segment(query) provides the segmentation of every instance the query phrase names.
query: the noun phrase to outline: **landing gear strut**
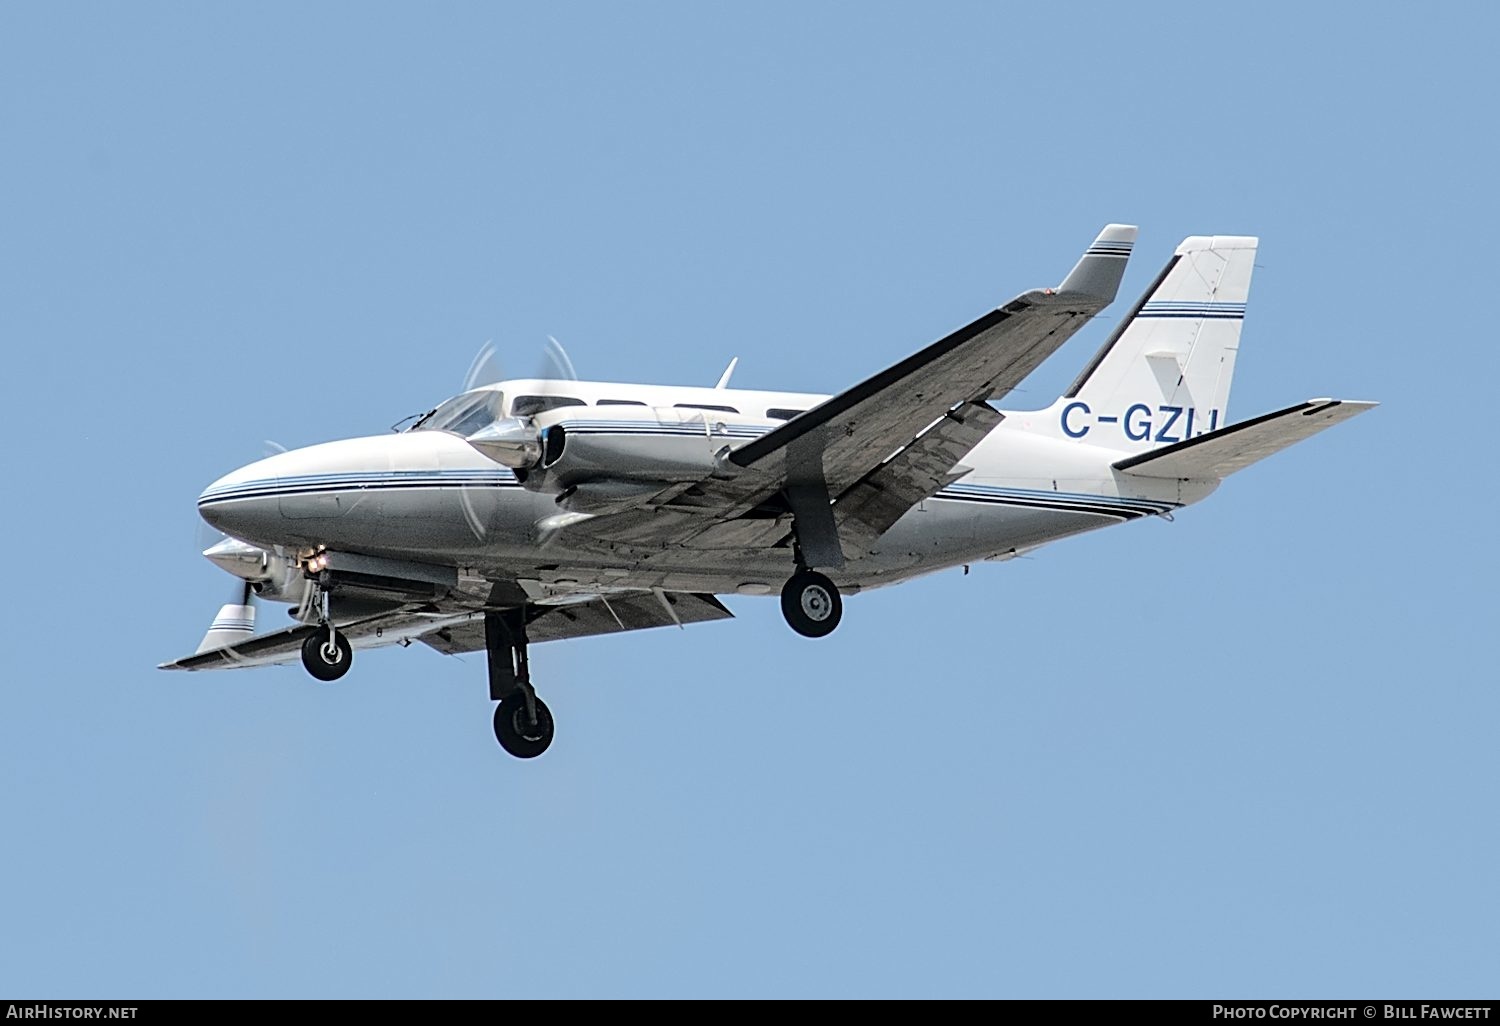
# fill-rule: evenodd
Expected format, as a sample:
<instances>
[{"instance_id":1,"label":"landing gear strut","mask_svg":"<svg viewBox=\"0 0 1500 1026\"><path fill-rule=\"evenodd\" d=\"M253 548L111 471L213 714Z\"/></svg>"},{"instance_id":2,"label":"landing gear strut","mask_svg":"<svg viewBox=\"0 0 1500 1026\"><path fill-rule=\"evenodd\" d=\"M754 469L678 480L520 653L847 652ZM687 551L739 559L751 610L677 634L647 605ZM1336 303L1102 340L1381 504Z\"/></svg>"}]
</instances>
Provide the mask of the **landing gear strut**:
<instances>
[{"instance_id":1,"label":"landing gear strut","mask_svg":"<svg viewBox=\"0 0 1500 1026\"><path fill-rule=\"evenodd\" d=\"M554 723L549 710L536 694L529 677L528 645L524 609L485 612L486 641L491 699L499 701L494 718L494 729L497 740L505 751L518 758L533 758L543 753L551 744L554 734Z\"/></svg>"},{"instance_id":2,"label":"landing gear strut","mask_svg":"<svg viewBox=\"0 0 1500 1026\"><path fill-rule=\"evenodd\" d=\"M842 602L838 589L828 577L803 567L785 585L781 594L781 607L785 618L794 631L806 637L818 638L830 634L839 624L842 614Z\"/></svg>"}]
</instances>

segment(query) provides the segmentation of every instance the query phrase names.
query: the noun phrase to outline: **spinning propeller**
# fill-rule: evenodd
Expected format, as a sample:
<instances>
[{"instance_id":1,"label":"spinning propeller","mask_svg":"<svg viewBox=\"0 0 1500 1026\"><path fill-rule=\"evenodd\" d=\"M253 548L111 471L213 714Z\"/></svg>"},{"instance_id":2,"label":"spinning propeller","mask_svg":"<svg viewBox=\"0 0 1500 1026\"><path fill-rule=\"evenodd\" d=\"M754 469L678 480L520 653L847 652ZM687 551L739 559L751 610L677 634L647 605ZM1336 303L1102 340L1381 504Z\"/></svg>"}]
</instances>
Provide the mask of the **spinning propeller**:
<instances>
[{"instance_id":1,"label":"spinning propeller","mask_svg":"<svg viewBox=\"0 0 1500 1026\"><path fill-rule=\"evenodd\" d=\"M471 444L500 465L522 472L538 463L543 455L544 436L535 423L535 415L555 407L552 400L564 394L564 383L579 380L574 365L561 343L550 334L542 353L540 372L533 378L535 386L524 397L528 401L510 416L491 419L466 437ZM476 354L465 376L460 395L507 380L497 350L492 341L486 341ZM476 486L465 484L460 488L460 500L466 521L475 540L484 544L489 532L478 507ZM516 399L522 397L512 396L513 410Z\"/></svg>"}]
</instances>

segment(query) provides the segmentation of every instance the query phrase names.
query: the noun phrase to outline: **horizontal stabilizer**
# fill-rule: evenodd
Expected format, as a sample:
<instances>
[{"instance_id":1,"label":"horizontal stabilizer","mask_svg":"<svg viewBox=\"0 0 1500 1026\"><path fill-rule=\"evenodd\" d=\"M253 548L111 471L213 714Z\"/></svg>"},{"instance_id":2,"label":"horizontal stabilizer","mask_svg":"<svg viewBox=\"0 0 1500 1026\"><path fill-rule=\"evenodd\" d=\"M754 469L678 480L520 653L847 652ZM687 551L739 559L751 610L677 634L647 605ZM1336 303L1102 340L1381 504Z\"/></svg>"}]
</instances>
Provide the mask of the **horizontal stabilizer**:
<instances>
[{"instance_id":1,"label":"horizontal stabilizer","mask_svg":"<svg viewBox=\"0 0 1500 1026\"><path fill-rule=\"evenodd\" d=\"M1155 478L1208 480L1221 479L1336 424L1375 407L1379 403L1321 398L1310 401L1113 463L1115 469L1135 475Z\"/></svg>"}]
</instances>

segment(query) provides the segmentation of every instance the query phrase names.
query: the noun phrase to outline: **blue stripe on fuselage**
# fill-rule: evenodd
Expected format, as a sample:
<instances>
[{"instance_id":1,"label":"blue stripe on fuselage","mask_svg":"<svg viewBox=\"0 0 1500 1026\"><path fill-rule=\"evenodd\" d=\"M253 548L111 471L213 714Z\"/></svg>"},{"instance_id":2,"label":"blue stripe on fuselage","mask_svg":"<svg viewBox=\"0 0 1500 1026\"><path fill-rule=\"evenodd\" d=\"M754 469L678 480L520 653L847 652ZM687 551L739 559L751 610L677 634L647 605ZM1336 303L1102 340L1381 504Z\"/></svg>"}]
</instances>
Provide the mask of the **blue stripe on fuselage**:
<instances>
[{"instance_id":1,"label":"blue stripe on fuselage","mask_svg":"<svg viewBox=\"0 0 1500 1026\"><path fill-rule=\"evenodd\" d=\"M199 498L199 507L244 500L366 491L469 488L520 488L520 484L509 471L399 471L380 474L357 473L302 475L297 477L246 482ZM940 491L932 498L948 501L1042 509L1109 517L1124 520L1167 513L1180 504L1167 501L1085 493L1058 492L959 482Z\"/></svg>"}]
</instances>

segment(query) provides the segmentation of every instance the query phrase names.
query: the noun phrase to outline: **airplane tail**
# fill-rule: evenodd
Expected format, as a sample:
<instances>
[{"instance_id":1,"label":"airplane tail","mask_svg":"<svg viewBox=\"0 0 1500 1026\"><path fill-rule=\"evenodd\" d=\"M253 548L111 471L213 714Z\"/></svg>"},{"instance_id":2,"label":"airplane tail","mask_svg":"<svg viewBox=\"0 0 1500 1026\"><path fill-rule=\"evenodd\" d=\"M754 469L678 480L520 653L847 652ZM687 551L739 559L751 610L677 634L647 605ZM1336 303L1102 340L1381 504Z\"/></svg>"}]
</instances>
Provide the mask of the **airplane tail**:
<instances>
[{"instance_id":1,"label":"airplane tail","mask_svg":"<svg viewBox=\"0 0 1500 1026\"><path fill-rule=\"evenodd\" d=\"M1195 236L1182 241L1168 264L1068 390L1051 408L1030 418L1039 430L1060 437L1135 453L1196 437L1226 425L1228 400L1258 239L1238 236Z\"/></svg>"}]
</instances>

